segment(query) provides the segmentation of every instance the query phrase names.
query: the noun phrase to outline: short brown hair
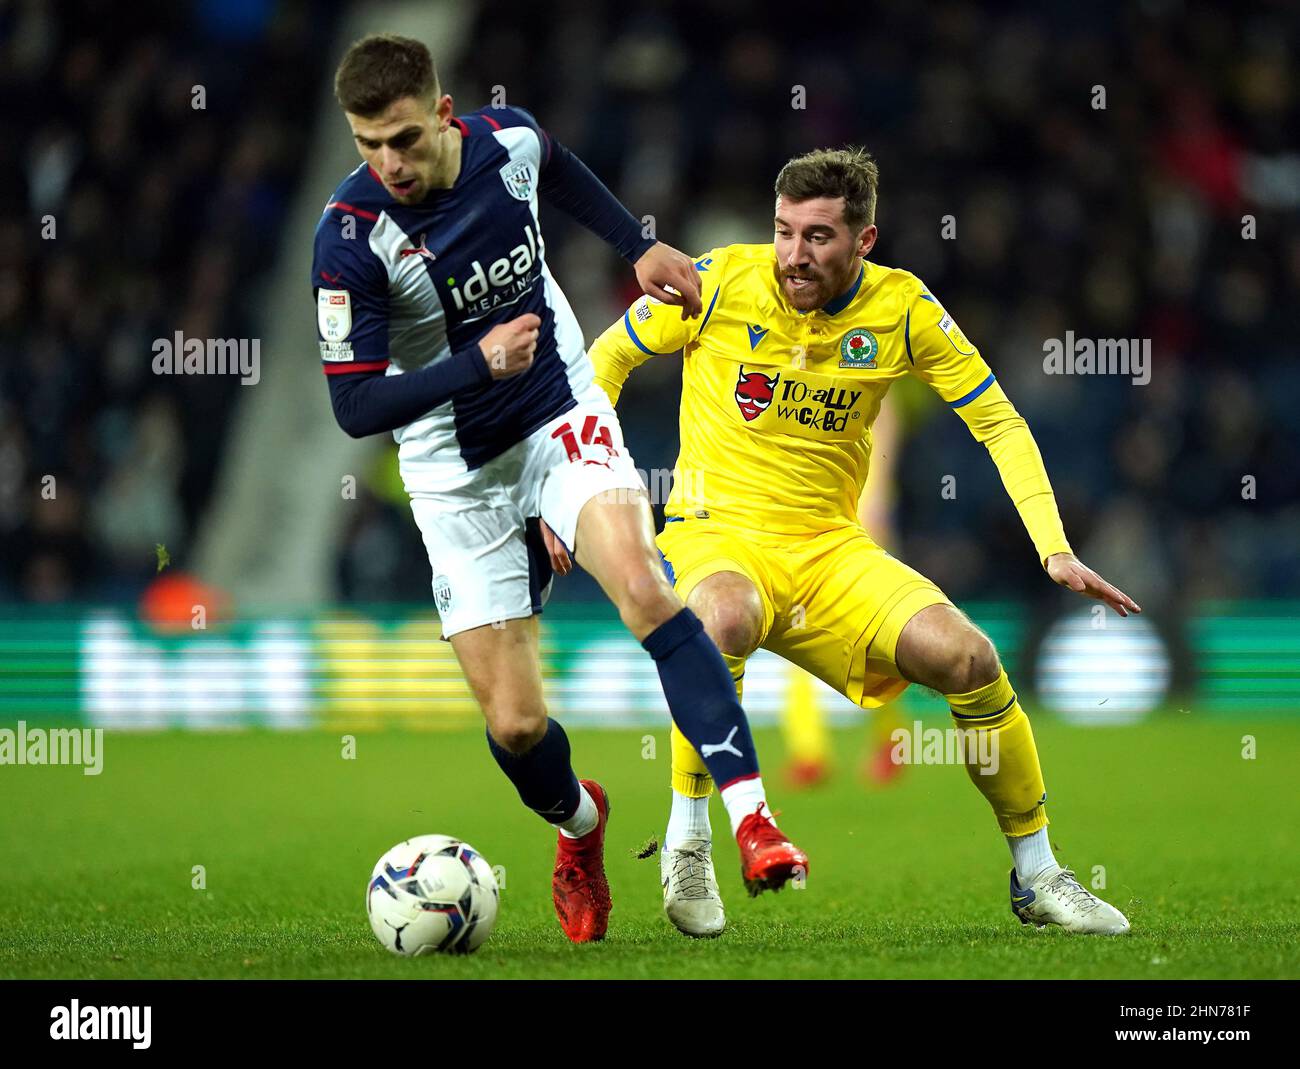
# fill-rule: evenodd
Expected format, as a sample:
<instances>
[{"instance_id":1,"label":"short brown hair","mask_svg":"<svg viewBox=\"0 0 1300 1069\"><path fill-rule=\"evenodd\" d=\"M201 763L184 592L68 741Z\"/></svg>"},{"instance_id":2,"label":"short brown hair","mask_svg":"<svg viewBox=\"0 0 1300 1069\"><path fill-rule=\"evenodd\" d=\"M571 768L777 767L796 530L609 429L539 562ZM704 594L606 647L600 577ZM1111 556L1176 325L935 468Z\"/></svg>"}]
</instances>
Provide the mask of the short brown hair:
<instances>
[{"instance_id":1,"label":"short brown hair","mask_svg":"<svg viewBox=\"0 0 1300 1069\"><path fill-rule=\"evenodd\" d=\"M781 169L775 183L775 193L784 199L797 202L822 197L844 199L844 219L855 234L874 223L878 181L878 167L872 156L864 148L851 147L844 149L819 149L791 159Z\"/></svg>"},{"instance_id":2,"label":"short brown hair","mask_svg":"<svg viewBox=\"0 0 1300 1069\"><path fill-rule=\"evenodd\" d=\"M439 94L439 83L431 54L425 44L410 38L386 33L367 35L350 45L337 70L335 80L335 96L346 112L368 118L378 115L396 100L408 97L420 99L431 105Z\"/></svg>"}]
</instances>

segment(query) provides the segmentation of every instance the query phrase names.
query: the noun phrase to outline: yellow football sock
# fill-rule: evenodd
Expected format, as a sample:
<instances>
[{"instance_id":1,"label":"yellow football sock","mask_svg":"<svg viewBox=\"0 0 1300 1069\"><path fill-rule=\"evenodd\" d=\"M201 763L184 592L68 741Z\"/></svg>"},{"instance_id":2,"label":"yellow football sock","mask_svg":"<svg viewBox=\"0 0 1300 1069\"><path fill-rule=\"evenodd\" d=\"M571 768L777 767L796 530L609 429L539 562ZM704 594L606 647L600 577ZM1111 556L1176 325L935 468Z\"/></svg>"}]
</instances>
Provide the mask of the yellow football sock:
<instances>
[{"instance_id":1,"label":"yellow football sock","mask_svg":"<svg viewBox=\"0 0 1300 1069\"><path fill-rule=\"evenodd\" d=\"M787 686L781 725L788 756L792 762L800 764L822 764L827 760L829 745L826 719L817 691L816 681L810 673L794 665L786 665Z\"/></svg>"},{"instance_id":2,"label":"yellow football sock","mask_svg":"<svg viewBox=\"0 0 1300 1069\"><path fill-rule=\"evenodd\" d=\"M989 802L1003 833L1012 837L1032 834L1048 824L1044 805L1046 792L1030 721L1020 706L1004 670L994 682L968 693L945 696L957 727L973 732L963 749L967 771L972 781ZM991 774L984 774L985 767L996 769Z\"/></svg>"},{"instance_id":3,"label":"yellow football sock","mask_svg":"<svg viewBox=\"0 0 1300 1069\"><path fill-rule=\"evenodd\" d=\"M706 798L711 795L714 784L702 759L689 741L673 723L671 730L671 779L672 789L689 798ZM738 699L743 699L743 682L745 657L732 656L724 653L723 658L733 678Z\"/></svg>"}]
</instances>

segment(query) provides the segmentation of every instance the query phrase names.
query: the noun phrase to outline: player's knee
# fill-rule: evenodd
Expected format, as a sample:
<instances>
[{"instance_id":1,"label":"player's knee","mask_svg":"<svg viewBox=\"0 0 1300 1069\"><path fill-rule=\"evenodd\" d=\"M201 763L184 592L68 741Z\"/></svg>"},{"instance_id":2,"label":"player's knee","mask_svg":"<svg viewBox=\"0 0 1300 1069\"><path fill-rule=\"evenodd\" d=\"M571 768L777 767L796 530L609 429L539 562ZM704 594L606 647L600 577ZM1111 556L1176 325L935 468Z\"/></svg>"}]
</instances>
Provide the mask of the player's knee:
<instances>
[{"instance_id":1,"label":"player's knee","mask_svg":"<svg viewBox=\"0 0 1300 1069\"><path fill-rule=\"evenodd\" d=\"M755 650L761 637L764 604L752 582L738 574L724 572L710 577L697 586L689 601L689 605L702 621L708 634L723 653L732 656L747 656Z\"/></svg>"},{"instance_id":2,"label":"player's knee","mask_svg":"<svg viewBox=\"0 0 1300 1069\"><path fill-rule=\"evenodd\" d=\"M493 739L505 750L516 755L525 753L533 748L545 734L545 718L538 723L523 720L509 721L492 729Z\"/></svg>"},{"instance_id":3,"label":"player's knee","mask_svg":"<svg viewBox=\"0 0 1300 1069\"><path fill-rule=\"evenodd\" d=\"M713 602L706 607L701 617L708 634L723 653L732 656L747 656L756 648L760 623L750 606L737 601Z\"/></svg>"},{"instance_id":4,"label":"player's knee","mask_svg":"<svg viewBox=\"0 0 1300 1069\"><path fill-rule=\"evenodd\" d=\"M505 708L493 707L490 703L484 710L492 737L502 748L513 754L525 753L538 743L546 732L547 717L544 710L528 710L517 707Z\"/></svg>"},{"instance_id":5,"label":"player's knee","mask_svg":"<svg viewBox=\"0 0 1300 1069\"><path fill-rule=\"evenodd\" d=\"M616 600L622 621L635 635L658 626L681 610L681 605L661 569L648 567L628 569L621 578Z\"/></svg>"},{"instance_id":6,"label":"player's knee","mask_svg":"<svg viewBox=\"0 0 1300 1069\"><path fill-rule=\"evenodd\" d=\"M967 627L953 644L951 660L946 667L948 677L945 681L946 693L955 694L968 693L995 681L1002 668L994 645L983 633L972 627Z\"/></svg>"}]
</instances>

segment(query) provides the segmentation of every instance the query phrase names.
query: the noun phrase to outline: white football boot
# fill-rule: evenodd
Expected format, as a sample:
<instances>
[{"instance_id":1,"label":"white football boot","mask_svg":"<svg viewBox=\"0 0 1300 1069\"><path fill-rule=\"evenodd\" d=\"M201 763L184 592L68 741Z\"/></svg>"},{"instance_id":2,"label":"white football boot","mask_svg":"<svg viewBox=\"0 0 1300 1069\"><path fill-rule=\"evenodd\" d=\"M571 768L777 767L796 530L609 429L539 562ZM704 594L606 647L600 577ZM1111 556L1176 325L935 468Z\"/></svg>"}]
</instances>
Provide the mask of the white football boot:
<instances>
[{"instance_id":1,"label":"white football boot","mask_svg":"<svg viewBox=\"0 0 1300 1069\"><path fill-rule=\"evenodd\" d=\"M661 852L661 882L663 887L665 912L675 927L688 936L706 938L720 936L725 926L725 914L711 858L711 844L707 839L685 840L680 848L670 850L665 846Z\"/></svg>"},{"instance_id":2,"label":"white football boot","mask_svg":"<svg viewBox=\"0 0 1300 1069\"><path fill-rule=\"evenodd\" d=\"M1079 883L1074 872L1068 869L1049 867L1032 880L1028 887L1021 887L1013 866L1010 877L1011 909L1024 925L1032 924L1040 928L1048 924L1056 924L1070 932L1085 934L1117 935L1129 932L1129 921L1120 911L1097 897Z\"/></svg>"}]
</instances>

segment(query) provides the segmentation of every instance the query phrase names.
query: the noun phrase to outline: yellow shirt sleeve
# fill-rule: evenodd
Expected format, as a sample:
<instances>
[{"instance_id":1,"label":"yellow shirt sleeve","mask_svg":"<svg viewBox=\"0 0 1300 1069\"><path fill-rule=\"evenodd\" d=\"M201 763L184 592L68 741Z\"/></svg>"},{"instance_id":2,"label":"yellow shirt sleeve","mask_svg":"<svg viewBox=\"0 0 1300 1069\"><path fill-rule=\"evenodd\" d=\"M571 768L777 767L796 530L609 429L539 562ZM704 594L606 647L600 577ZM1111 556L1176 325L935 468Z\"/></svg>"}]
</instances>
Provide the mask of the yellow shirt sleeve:
<instances>
[{"instance_id":1,"label":"yellow shirt sleeve","mask_svg":"<svg viewBox=\"0 0 1300 1069\"><path fill-rule=\"evenodd\" d=\"M621 319L610 325L594 342L588 353L594 368L596 382L616 405L627 378L633 369L653 356L673 354L697 339L707 323L720 291L726 258L726 249L714 249L696 261L702 284L701 297L705 313L692 319L682 319L681 309L644 295L632 304Z\"/></svg>"},{"instance_id":2,"label":"yellow shirt sleeve","mask_svg":"<svg viewBox=\"0 0 1300 1069\"><path fill-rule=\"evenodd\" d=\"M931 294L921 288L910 303L906 331L907 352L914 373L932 387L963 418L974 437L986 446L1043 564L1052 553L1072 553L1061 522L1057 505L1039 450L1026 423L1009 400L979 352Z\"/></svg>"}]
</instances>

